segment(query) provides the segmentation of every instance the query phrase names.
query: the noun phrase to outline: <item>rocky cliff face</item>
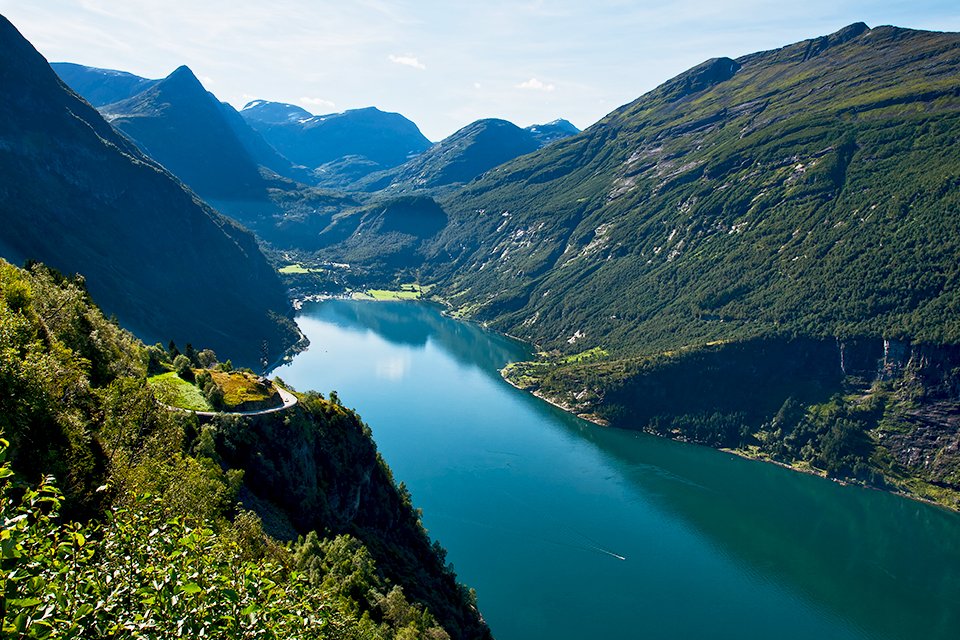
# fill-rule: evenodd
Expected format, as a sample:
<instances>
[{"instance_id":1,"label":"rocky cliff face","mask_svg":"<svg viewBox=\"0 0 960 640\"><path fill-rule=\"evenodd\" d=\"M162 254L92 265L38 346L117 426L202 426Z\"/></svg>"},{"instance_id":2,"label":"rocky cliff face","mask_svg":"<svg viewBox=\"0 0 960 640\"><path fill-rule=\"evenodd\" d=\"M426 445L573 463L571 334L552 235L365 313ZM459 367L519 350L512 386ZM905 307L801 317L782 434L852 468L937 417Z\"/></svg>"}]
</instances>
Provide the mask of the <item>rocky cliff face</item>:
<instances>
[{"instance_id":1,"label":"rocky cliff face","mask_svg":"<svg viewBox=\"0 0 960 640\"><path fill-rule=\"evenodd\" d=\"M365 544L389 579L402 586L407 596L426 605L453 638L486 638L491 637L467 590L456 582L455 574L444 565L443 552L432 543L419 522L405 489L396 486L389 470L377 452L369 431L356 415L336 402L325 401L315 394L306 394L295 410L246 419L222 418L215 422L219 450L227 467L244 469L244 489L240 496L245 506L259 512L269 533L286 539L315 530L325 535L352 534Z\"/></svg>"}]
</instances>

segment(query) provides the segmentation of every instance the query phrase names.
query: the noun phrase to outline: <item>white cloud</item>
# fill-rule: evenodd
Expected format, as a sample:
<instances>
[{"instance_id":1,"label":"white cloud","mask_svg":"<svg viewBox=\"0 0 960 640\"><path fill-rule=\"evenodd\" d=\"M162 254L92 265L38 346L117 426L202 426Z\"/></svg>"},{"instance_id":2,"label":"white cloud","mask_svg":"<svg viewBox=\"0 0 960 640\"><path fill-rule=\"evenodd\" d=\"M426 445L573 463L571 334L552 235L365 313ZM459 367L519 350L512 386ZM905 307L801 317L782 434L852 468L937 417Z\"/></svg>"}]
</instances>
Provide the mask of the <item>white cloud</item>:
<instances>
[{"instance_id":1,"label":"white cloud","mask_svg":"<svg viewBox=\"0 0 960 640\"><path fill-rule=\"evenodd\" d=\"M472 86L476 89L481 89L481 83L477 82L474 82Z\"/></svg>"},{"instance_id":2,"label":"white cloud","mask_svg":"<svg viewBox=\"0 0 960 640\"><path fill-rule=\"evenodd\" d=\"M336 106L334 102L329 100L317 97L300 97L299 101L301 104L329 109L334 109Z\"/></svg>"},{"instance_id":3,"label":"white cloud","mask_svg":"<svg viewBox=\"0 0 960 640\"><path fill-rule=\"evenodd\" d=\"M555 90L555 85L549 83L545 83L536 78L529 78L531 79L514 86L517 88L527 90L544 91L549 92Z\"/></svg>"},{"instance_id":4,"label":"white cloud","mask_svg":"<svg viewBox=\"0 0 960 640\"><path fill-rule=\"evenodd\" d=\"M422 63L414 55L405 55L399 56L392 54L388 55L388 60L396 64L407 66L421 70L426 70L426 65Z\"/></svg>"}]
</instances>

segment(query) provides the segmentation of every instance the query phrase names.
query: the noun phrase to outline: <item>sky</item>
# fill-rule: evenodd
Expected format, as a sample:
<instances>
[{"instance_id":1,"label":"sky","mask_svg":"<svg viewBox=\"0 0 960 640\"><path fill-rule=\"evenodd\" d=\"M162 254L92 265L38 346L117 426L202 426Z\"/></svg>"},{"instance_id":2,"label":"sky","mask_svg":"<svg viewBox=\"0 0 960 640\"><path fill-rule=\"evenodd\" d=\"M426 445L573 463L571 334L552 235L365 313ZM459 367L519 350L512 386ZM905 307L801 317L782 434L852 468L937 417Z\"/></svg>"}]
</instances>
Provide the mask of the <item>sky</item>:
<instances>
[{"instance_id":1,"label":"sky","mask_svg":"<svg viewBox=\"0 0 960 640\"><path fill-rule=\"evenodd\" d=\"M582 129L681 72L711 57L737 57L833 32L852 22L960 32L959 0L804 0L791 2L760 0L483 0L468 2L453 0L73 0L0 0L0 10L49 61L64 61L126 71L150 78L162 78L182 64L188 65L212 93L239 108L255 98L294 103L317 115L370 106L401 113L415 122L429 139L437 141L479 118L500 117L522 126L566 118Z\"/></svg>"}]
</instances>

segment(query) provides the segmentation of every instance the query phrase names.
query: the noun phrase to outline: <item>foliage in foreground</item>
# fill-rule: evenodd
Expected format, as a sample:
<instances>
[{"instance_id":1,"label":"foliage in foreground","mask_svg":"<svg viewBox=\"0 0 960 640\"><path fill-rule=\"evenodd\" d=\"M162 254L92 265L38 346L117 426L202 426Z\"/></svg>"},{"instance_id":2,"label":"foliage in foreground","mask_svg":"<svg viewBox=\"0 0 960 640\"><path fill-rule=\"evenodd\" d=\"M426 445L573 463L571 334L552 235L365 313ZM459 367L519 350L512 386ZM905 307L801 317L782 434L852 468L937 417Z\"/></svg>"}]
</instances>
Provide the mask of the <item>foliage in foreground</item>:
<instances>
[{"instance_id":1,"label":"foliage in foreground","mask_svg":"<svg viewBox=\"0 0 960 640\"><path fill-rule=\"evenodd\" d=\"M2 594L3 630L4 637L67 638L146 637L316 638L447 637L426 612L409 605L398 586L383 594L373 591L377 581L374 565L365 548L349 535L321 542L314 534L299 544L296 555L274 545L259 530L259 521L250 513L242 513L230 527L218 534L215 522L170 515L161 498L140 497L131 508L112 508L102 526L63 523L58 515L63 498L50 477L15 500L10 482L13 473L5 463L0 470L5 482L2 491ZM382 623L377 625L361 607L374 597ZM1 441L0 455L6 455L6 441Z\"/></svg>"},{"instance_id":2,"label":"foliage in foreground","mask_svg":"<svg viewBox=\"0 0 960 640\"><path fill-rule=\"evenodd\" d=\"M401 588L386 578L363 542L349 535L313 534L285 546L265 534L257 515L235 509L245 470L222 466L209 425L200 425L194 416L164 410L144 378L152 357L150 351L94 308L79 278L67 278L38 264L26 272L0 261L0 431L10 439L0 444L0 611L3 637L100 638L132 637L343 638L448 638L423 605L410 603ZM340 429L334 421L313 421L313 414L304 417L312 430Z\"/></svg>"}]
</instances>

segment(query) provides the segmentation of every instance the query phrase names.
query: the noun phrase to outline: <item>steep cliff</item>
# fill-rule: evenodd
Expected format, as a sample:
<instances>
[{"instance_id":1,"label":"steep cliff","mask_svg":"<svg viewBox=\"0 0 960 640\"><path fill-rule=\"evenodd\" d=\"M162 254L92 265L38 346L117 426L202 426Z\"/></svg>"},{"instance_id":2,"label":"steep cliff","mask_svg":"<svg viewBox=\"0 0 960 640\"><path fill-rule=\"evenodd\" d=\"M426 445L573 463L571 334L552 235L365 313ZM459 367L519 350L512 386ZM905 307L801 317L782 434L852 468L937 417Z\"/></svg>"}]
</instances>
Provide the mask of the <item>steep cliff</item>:
<instances>
[{"instance_id":1,"label":"steep cliff","mask_svg":"<svg viewBox=\"0 0 960 640\"><path fill-rule=\"evenodd\" d=\"M960 509L960 346L918 344L873 338L820 339L784 337L757 339L687 348L646 357L613 359L594 349L578 357L556 357L512 365L503 371L508 380L584 417L599 423L732 450L747 456L780 462L810 472L892 490Z\"/></svg>"},{"instance_id":2,"label":"steep cliff","mask_svg":"<svg viewBox=\"0 0 960 640\"><path fill-rule=\"evenodd\" d=\"M31 259L43 261L63 271L82 273L90 291L109 313L147 342L170 341L201 343L253 367L281 356L300 337L290 318L293 313L279 279L262 254L252 234L211 209L166 170L147 157L58 79L45 60L5 18L0 17L0 165L4 178L0 185L0 218L3 228L0 250L6 259L19 263Z\"/></svg>"},{"instance_id":3,"label":"steep cliff","mask_svg":"<svg viewBox=\"0 0 960 640\"><path fill-rule=\"evenodd\" d=\"M244 419L227 418L214 421L218 449L226 466L244 470L244 489L239 499L263 515L267 531L281 538L317 531L328 536L351 534L364 543L382 571L412 599L425 605L453 638L482 638L490 636L465 588L457 584L455 574L443 564L443 552L427 536L403 487L397 488L389 469L377 452L369 430L355 413L344 408L337 400L327 401L313 393L302 395L300 404L291 412Z\"/></svg>"}]
</instances>

